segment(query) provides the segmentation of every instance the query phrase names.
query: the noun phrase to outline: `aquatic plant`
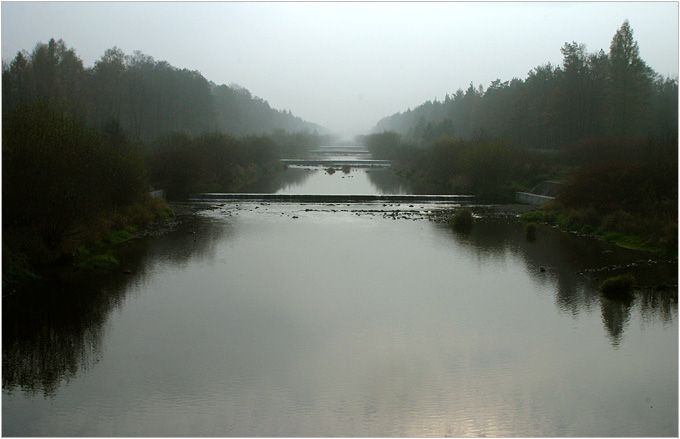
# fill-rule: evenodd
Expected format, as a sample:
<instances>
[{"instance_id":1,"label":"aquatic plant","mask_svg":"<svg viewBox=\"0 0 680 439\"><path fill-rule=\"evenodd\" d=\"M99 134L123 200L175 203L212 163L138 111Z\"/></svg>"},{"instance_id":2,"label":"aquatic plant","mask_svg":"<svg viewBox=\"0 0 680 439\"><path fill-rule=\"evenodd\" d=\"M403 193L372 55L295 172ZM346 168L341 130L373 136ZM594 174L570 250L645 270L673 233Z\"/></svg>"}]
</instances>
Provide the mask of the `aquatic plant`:
<instances>
[{"instance_id":1,"label":"aquatic plant","mask_svg":"<svg viewBox=\"0 0 680 439\"><path fill-rule=\"evenodd\" d=\"M605 280L601 285L600 289L602 293L606 298L614 300L630 300L633 296L633 287L635 280L631 274L627 273L622 275L611 277Z\"/></svg>"},{"instance_id":2,"label":"aquatic plant","mask_svg":"<svg viewBox=\"0 0 680 439\"><path fill-rule=\"evenodd\" d=\"M473 227L474 223L474 219L471 210L467 209L462 210L458 211L451 217L450 223L454 230L460 232L466 233L470 232Z\"/></svg>"}]
</instances>

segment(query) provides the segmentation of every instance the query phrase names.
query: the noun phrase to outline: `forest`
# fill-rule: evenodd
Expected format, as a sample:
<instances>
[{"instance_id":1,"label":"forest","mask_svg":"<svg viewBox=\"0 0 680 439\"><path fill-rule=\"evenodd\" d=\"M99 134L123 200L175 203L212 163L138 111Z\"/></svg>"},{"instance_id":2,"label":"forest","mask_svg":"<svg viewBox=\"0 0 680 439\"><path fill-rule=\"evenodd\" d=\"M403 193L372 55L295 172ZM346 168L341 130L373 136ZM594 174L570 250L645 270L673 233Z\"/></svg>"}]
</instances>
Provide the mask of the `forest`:
<instances>
[{"instance_id":1,"label":"forest","mask_svg":"<svg viewBox=\"0 0 680 439\"><path fill-rule=\"evenodd\" d=\"M31 53L20 51L11 62L3 65L3 111L11 111L18 105L42 98L64 103L70 114L79 116L91 127L101 129L112 120L116 120L131 141L149 141L171 132L184 132L191 135L198 135L207 132L225 132L236 136L267 133L277 129L290 132L315 131L326 135L325 128L305 121L286 110L281 111L270 108L268 101L252 96L249 91L237 85L217 85L203 77L200 72L176 68L164 61L159 61L138 51L129 56L116 47L107 50L92 68L86 68L74 49L68 47L64 41L51 39L47 44L38 43Z\"/></svg>"},{"instance_id":2,"label":"forest","mask_svg":"<svg viewBox=\"0 0 680 439\"><path fill-rule=\"evenodd\" d=\"M451 96L447 93L443 101L428 101L418 107L381 119L374 128L375 133L394 131L415 144L428 144L443 136L453 136L463 139L482 136L500 138L512 146L546 149L561 149L581 139L604 136L643 137L668 137L677 134L678 89L677 78L668 78L658 74L642 60L630 24L625 21L612 40L609 54L601 50L590 54L585 45L576 42L566 43L560 50L563 56L562 66L554 66L549 63L532 68L525 79L514 78L509 81L494 80L486 90L471 83L466 90L459 89Z\"/></svg>"},{"instance_id":3,"label":"forest","mask_svg":"<svg viewBox=\"0 0 680 439\"><path fill-rule=\"evenodd\" d=\"M3 283L29 278L42 268L61 263L97 266L115 262L106 253L106 245L130 237L137 230L172 214L164 200L150 197L151 189L163 189L169 199L177 199L198 191L232 191L280 168L279 157L300 157L308 150L332 140L322 127L293 116L290 112L271 109L268 103L239 86L214 85L198 72L177 68L139 52L127 55L115 47L106 51L92 68L84 68L82 60L61 40L38 43L31 53L20 51L10 63L3 63L2 77L3 243Z\"/></svg>"},{"instance_id":4,"label":"forest","mask_svg":"<svg viewBox=\"0 0 680 439\"><path fill-rule=\"evenodd\" d=\"M584 44L566 42L560 50L563 56L562 66L547 64L533 68L525 79L496 80L485 90L472 84L441 101L428 101L416 108L384 118L378 122L372 134L358 138L379 158L391 159L397 172L433 191L474 194L493 202L513 202L515 191L527 191L542 180L564 182L565 188L558 199L530 217L576 231L593 232L624 245L677 254L678 79L660 76L642 60L630 23L626 20L613 36L608 54L603 49L590 54Z\"/></svg>"},{"instance_id":5,"label":"forest","mask_svg":"<svg viewBox=\"0 0 680 439\"><path fill-rule=\"evenodd\" d=\"M89 68L62 40L38 43L30 54L24 50L2 66L3 254L3 283L32 276L42 267L65 261L95 265L107 243L116 242L155 221L172 214L164 201L150 197L151 189L164 189L169 199L179 199L193 192L234 191L282 168L278 158L303 156L307 150L334 141L324 128L272 107L240 86L215 85L196 71L179 69L137 51L128 56L114 46ZM392 159L394 171L435 192L473 194L491 202L513 202L514 191L526 191L543 179L566 183L558 201L533 214L530 218L576 230L594 232L630 246L677 254L677 154L678 92L677 78L664 78L643 62L630 25L626 20L613 37L609 52L589 53L582 43L564 43L562 66L548 64L532 69L525 80L493 81L487 90L470 84L468 89L378 121L374 133L357 139L369 147L376 158Z\"/></svg>"}]
</instances>

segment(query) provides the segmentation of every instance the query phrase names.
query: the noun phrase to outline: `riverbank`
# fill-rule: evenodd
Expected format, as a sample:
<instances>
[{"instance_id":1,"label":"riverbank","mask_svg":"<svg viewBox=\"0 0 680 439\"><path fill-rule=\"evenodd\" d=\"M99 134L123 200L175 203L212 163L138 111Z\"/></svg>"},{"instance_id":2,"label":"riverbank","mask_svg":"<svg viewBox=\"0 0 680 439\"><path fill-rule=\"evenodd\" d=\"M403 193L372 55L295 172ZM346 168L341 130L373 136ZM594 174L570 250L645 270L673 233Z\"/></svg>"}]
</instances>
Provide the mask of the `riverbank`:
<instances>
[{"instance_id":1,"label":"riverbank","mask_svg":"<svg viewBox=\"0 0 680 439\"><path fill-rule=\"evenodd\" d=\"M605 215L592 207L586 209L568 208L555 200L538 209L522 214L522 221L529 223L539 223L558 228L564 232L588 236L628 249L639 250L669 258L677 259L677 220L659 213L653 214L649 212L630 212L619 210Z\"/></svg>"},{"instance_id":2,"label":"riverbank","mask_svg":"<svg viewBox=\"0 0 680 439\"><path fill-rule=\"evenodd\" d=\"M3 287L16 287L40 278L46 272L63 267L75 267L87 270L109 270L117 267L119 263L112 253L112 247L143 235L154 229L161 229L171 224L175 213L165 200L149 197L134 204L111 211L104 217L95 218L83 226L84 231L65 240L58 247L48 248L39 245L35 249L23 243L37 241L36 237L12 234L3 236Z\"/></svg>"},{"instance_id":3,"label":"riverbank","mask_svg":"<svg viewBox=\"0 0 680 439\"><path fill-rule=\"evenodd\" d=\"M668 384L677 353L668 347L677 345L677 300L656 294L627 305L603 299L598 290L600 272L580 276L578 271L639 261L638 253L614 248L612 254L603 254L610 246L591 239L563 235L553 228L539 227L536 241L529 242L512 206L480 206L470 234L457 233L445 224L429 222L428 211L449 211L470 206L401 203L319 204L244 202L187 202L176 211L174 231L114 245L121 267L105 272L66 271L37 283L30 293L4 299L5 379L5 433L30 436L87 434L129 436L186 434L243 436L314 435L383 436L414 434L410 424L395 432L395 422L407 401L428 429L444 405L450 413L462 413L458 426L470 419L470 408L478 407L481 420L490 399L508 403L502 412L535 429L518 428L501 432L507 435L540 435L620 434L631 429L659 425L656 416L647 423L648 410L624 427L592 421L597 430L582 427L598 411L629 420L629 407L601 406L598 393L627 391L621 399L643 403L649 394L655 412L676 410ZM524 409L539 403L551 413L571 412L580 422L560 422L564 429L552 429L548 416L536 423L536 412ZM459 420L444 417L432 435L465 435L463 430L447 432L446 426ZM653 271L657 282L676 283L659 275L664 264L646 264L635 269ZM251 417L264 398L274 402L265 407L267 423ZM315 407L309 414L296 401L300 395ZM198 417L206 418L197 431L186 426ZM660 387L640 390L652 376ZM517 402L512 395L530 395L532 400ZM544 383L569 383L558 390ZM536 370L550 374L536 381ZM490 436L498 430L473 430ZM514 387L497 386L499 378ZM374 415L364 417L366 403ZM346 423L347 416L365 424ZM574 401L574 382L580 392ZM474 395L488 395L475 402Z\"/></svg>"}]
</instances>

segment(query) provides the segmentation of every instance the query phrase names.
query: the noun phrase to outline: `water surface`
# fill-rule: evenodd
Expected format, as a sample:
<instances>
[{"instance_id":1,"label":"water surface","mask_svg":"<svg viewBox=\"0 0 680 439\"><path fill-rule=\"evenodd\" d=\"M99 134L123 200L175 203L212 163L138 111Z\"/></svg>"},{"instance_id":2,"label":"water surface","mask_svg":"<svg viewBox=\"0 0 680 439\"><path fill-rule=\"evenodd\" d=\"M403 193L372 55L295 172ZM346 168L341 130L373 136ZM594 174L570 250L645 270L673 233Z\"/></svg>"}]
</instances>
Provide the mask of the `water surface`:
<instances>
[{"instance_id":1,"label":"water surface","mask_svg":"<svg viewBox=\"0 0 680 439\"><path fill-rule=\"evenodd\" d=\"M359 195L378 194L408 195L413 193L412 185L397 176L388 169L379 167L353 167L348 170L343 171L340 166L334 166L332 171L320 166L289 166L286 170L266 180L243 188L242 192L247 193L305 194L355 194Z\"/></svg>"},{"instance_id":2,"label":"water surface","mask_svg":"<svg viewBox=\"0 0 680 439\"><path fill-rule=\"evenodd\" d=\"M3 436L678 436L678 351L677 294L638 292L632 304L601 299L596 287L606 274L583 269L618 266L641 260L645 255L540 227L536 241L527 241L523 224L480 208L471 234L455 233L444 224L426 219L442 205L336 205L244 203L189 204L208 208L170 234L117 246L122 270L97 275L63 272L45 279L37 290L13 294L3 299ZM677 282L677 265L663 261L631 267L641 283Z\"/></svg>"}]
</instances>

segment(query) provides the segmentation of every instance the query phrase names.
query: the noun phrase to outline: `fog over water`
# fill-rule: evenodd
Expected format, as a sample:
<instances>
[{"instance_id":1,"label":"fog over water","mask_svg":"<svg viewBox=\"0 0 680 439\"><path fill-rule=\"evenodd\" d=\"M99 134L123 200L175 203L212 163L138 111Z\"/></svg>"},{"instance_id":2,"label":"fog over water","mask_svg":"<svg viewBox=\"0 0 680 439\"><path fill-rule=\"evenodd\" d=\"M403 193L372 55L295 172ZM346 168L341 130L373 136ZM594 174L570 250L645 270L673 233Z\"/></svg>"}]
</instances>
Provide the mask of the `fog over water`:
<instances>
[{"instance_id":1,"label":"fog over water","mask_svg":"<svg viewBox=\"0 0 680 439\"><path fill-rule=\"evenodd\" d=\"M83 59L85 66L92 66L107 49L117 46L130 55L135 49L180 68L197 70L216 84L239 84L270 103L273 108L291 110L295 115L348 136L368 131L379 119L468 87L471 81L486 88L495 79L525 78L530 69L549 62L558 66L563 59L559 49L567 42L585 43L589 51L608 50L612 37L625 19L629 20L640 48L640 56L661 75L678 76L678 4L673 2L549 2L353 3L168 2L2 2L2 61L11 60L19 50L31 51L37 42L47 42L50 38L61 39Z\"/></svg>"}]
</instances>

